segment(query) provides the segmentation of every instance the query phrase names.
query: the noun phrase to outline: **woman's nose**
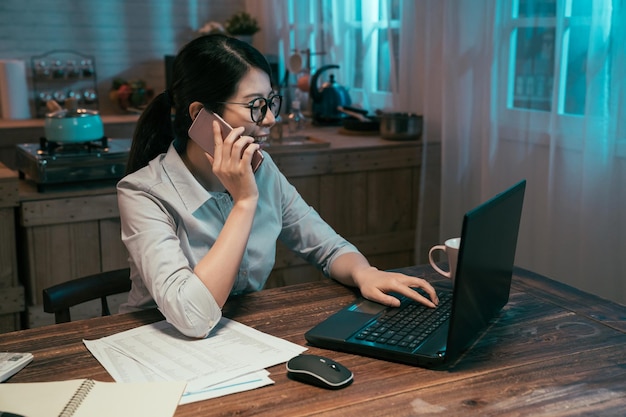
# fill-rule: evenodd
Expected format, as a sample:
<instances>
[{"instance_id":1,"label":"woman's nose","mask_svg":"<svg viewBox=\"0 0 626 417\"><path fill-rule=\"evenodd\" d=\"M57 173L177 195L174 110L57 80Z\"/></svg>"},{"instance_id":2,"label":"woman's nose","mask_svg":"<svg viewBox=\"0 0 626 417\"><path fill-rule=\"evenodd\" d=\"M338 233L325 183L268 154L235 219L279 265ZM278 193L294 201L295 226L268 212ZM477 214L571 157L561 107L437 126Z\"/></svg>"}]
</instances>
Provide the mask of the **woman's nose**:
<instances>
[{"instance_id":1,"label":"woman's nose","mask_svg":"<svg viewBox=\"0 0 626 417\"><path fill-rule=\"evenodd\" d=\"M276 122L276 116L268 109L263 119L259 124L259 125L266 126L273 126Z\"/></svg>"}]
</instances>

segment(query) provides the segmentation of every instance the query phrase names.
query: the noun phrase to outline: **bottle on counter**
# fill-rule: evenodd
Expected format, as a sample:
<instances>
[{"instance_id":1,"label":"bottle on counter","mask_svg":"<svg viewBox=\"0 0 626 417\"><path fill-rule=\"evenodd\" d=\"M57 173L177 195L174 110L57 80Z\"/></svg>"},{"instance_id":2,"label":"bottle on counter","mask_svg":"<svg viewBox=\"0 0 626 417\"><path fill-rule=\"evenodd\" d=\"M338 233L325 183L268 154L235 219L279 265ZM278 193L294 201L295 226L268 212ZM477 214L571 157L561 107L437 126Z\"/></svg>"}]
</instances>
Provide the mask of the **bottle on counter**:
<instances>
[{"instance_id":1,"label":"bottle on counter","mask_svg":"<svg viewBox=\"0 0 626 417\"><path fill-rule=\"evenodd\" d=\"M283 134L283 122L282 117L281 115L277 115L276 117L275 115L275 123L272 127L270 131L270 146L271 144L272 143L280 143L282 142Z\"/></svg>"},{"instance_id":2,"label":"bottle on counter","mask_svg":"<svg viewBox=\"0 0 626 417\"><path fill-rule=\"evenodd\" d=\"M300 102L299 100L293 100L291 104L291 111L288 116L288 127L289 133L295 133L300 130L304 129L305 125L305 118L301 111Z\"/></svg>"}]
</instances>

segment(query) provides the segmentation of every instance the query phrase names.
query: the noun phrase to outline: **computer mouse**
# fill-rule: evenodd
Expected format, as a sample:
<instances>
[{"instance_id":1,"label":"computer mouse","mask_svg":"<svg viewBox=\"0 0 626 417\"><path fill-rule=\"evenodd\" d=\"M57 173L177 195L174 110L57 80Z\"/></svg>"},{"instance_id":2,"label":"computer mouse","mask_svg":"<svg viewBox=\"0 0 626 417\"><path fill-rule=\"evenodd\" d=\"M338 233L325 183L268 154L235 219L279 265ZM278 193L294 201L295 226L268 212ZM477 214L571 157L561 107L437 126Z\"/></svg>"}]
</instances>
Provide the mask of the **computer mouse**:
<instances>
[{"instance_id":1,"label":"computer mouse","mask_svg":"<svg viewBox=\"0 0 626 417\"><path fill-rule=\"evenodd\" d=\"M353 374L348 368L333 360L322 356L306 354L301 354L288 361L286 366L289 378L327 389L339 389L348 386L353 380Z\"/></svg>"}]
</instances>

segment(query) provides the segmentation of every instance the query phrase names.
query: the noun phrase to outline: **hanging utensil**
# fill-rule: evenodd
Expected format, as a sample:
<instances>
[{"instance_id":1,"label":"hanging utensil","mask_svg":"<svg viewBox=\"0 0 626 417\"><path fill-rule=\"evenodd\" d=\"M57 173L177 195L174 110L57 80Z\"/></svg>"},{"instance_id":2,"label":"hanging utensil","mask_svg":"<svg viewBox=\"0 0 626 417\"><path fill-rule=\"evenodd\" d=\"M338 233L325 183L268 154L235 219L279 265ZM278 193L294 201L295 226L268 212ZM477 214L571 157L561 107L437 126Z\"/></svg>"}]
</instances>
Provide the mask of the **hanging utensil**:
<instances>
[{"instance_id":1,"label":"hanging utensil","mask_svg":"<svg viewBox=\"0 0 626 417\"><path fill-rule=\"evenodd\" d=\"M290 72L294 74L298 74L303 68L303 63L302 56L298 53L294 53L289 57L288 62L288 68Z\"/></svg>"}]
</instances>

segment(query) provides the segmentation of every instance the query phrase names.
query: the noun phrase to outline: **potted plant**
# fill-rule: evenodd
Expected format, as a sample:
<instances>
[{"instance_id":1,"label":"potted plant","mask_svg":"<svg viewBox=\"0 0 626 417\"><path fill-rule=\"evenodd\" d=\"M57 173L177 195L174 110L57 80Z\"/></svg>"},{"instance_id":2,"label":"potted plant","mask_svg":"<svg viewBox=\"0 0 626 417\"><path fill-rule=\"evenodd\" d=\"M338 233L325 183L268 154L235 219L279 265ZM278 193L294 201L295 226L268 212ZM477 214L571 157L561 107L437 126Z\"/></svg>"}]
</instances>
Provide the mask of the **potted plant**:
<instances>
[{"instance_id":1,"label":"potted plant","mask_svg":"<svg viewBox=\"0 0 626 417\"><path fill-rule=\"evenodd\" d=\"M260 30L257 20L248 13L244 11L236 13L227 20L224 26L227 33L233 36L246 41L251 42L252 36Z\"/></svg>"}]
</instances>

